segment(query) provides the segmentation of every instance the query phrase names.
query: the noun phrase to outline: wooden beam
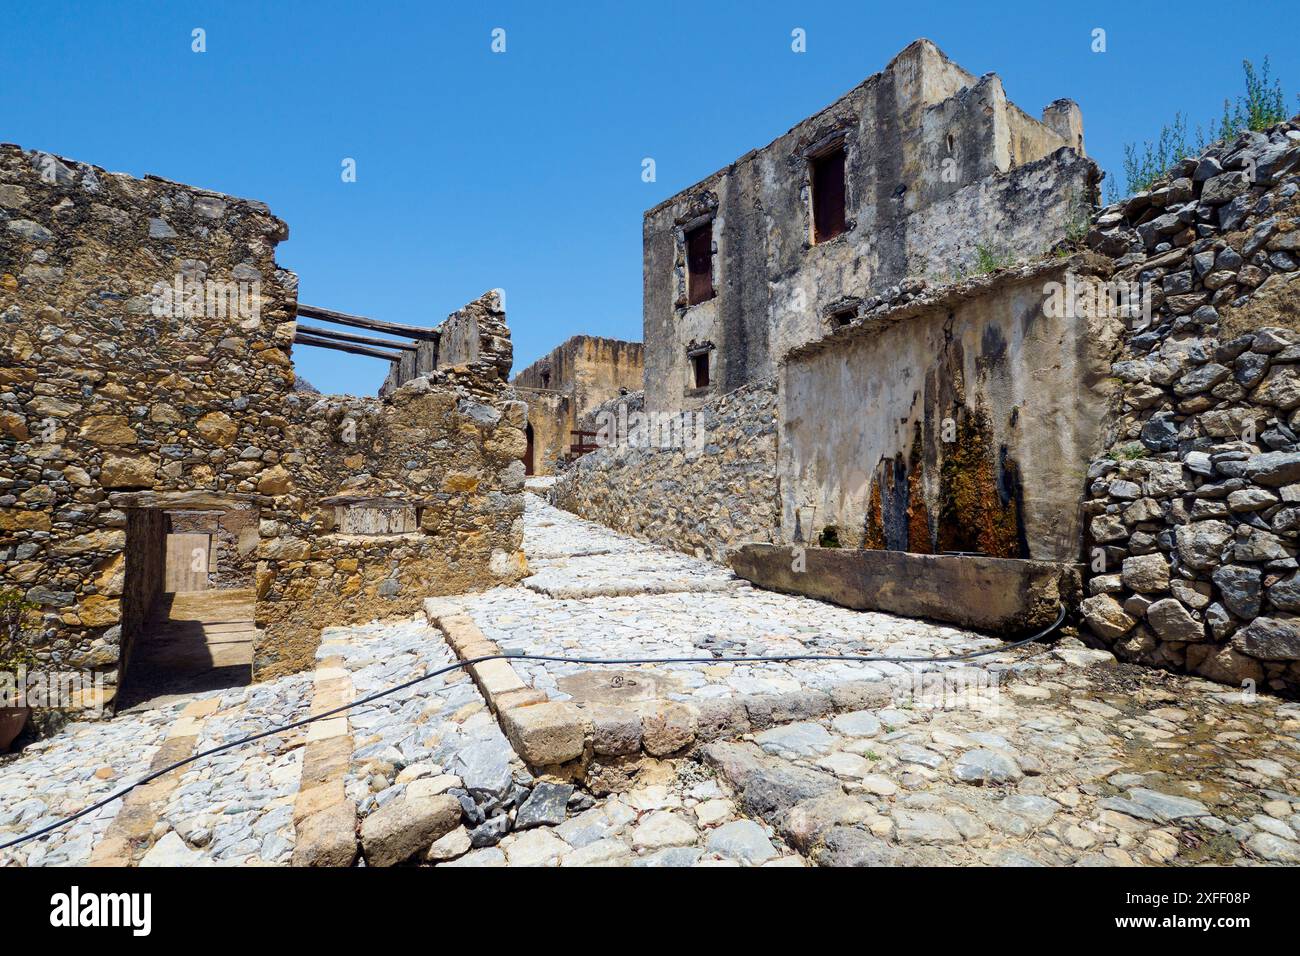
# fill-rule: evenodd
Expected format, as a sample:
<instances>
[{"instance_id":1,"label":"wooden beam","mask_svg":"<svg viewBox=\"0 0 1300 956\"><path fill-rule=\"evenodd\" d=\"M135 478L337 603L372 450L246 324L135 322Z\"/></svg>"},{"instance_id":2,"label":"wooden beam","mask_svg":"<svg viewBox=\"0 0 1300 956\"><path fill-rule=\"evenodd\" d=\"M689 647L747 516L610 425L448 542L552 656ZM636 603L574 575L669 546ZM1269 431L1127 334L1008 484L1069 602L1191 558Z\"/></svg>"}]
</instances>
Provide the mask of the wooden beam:
<instances>
[{"instance_id":1,"label":"wooden beam","mask_svg":"<svg viewBox=\"0 0 1300 956\"><path fill-rule=\"evenodd\" d=\"M327 339L318 338L301 332L296 334L294 339L295 343L325 348L391 361L399 361L403 353L389 351Z\"/></svg>"},{"instance_id":2,"label":"wooden beam","mask_svg":"<svg viewBox=\"0 0 1300 956\"><path fill-rule=\"evenodd\" d=\"M300 333L354 343L414 352L421 347L414 343L364 336L327 328L306 326L299 324L296 330Z\"/></svg>"},{"instance_id":3,"label":"wooden beam","mask_svg":"<svg viewBox=\"0 0 1300 956\"><path fill-rule=\"evenodd\" d=\"M434 329L387 322L299 303L297 307L298 316L380 332L421 340L437 340L440 334Z\"/></svg>"}]
</instances>

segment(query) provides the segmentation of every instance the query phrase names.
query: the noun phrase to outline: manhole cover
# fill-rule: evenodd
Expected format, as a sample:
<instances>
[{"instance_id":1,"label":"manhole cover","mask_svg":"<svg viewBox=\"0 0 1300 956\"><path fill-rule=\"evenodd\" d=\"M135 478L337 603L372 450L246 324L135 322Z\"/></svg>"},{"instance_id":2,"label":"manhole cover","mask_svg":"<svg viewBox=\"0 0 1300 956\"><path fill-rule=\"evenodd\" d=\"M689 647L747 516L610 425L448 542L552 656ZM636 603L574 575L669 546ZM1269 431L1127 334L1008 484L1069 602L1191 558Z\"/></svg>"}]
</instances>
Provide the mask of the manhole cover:
<instances>
[{"instance_id":1,"label":"manhole cover","mask_svg":"<svg viewBox=\"0 0 1300 956\"><path fill-rule=\"evenodd\" d=\"M619 670L601 669L584 671L560 678L557 682L558 689L569 695L577 702L603 703L619 705L666 697L670 694L679 692L679 682L665 674L650 670Z\"/></svg>"}]
</instances>

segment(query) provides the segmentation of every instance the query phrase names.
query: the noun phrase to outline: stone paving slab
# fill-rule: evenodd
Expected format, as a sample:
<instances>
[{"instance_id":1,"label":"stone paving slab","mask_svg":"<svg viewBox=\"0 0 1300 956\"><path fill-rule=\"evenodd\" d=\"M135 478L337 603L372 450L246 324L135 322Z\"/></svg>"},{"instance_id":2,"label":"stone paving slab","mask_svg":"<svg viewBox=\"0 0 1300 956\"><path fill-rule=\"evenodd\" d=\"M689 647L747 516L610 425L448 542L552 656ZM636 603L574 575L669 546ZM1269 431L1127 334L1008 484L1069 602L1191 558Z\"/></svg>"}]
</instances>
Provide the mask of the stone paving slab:
<instances>
[{"instance_id":1,"label":"stone paving slab","mask_svg":"<svg viewBox=\"0 0 1300 956\"><path fill-rule=\"evenodd\" d=\"M852 611L806 598L755 589L718 565L630 539L555 508L531 494L526 496L525 548L542 543L551 555L572 554L530 563L543 569L520 588L501 588L456 599L489 639L508 652L612 658L654 658L694 656L813 654L937 657L995 648L1003 642L965 630L883 614ZM792 662L752 664L667 664L636 668L663 674L667 700L693 704L757 694L787 694L810 690L826 691L841 683L856 681L911 680L916 671L940 669L948 665L839 662ZM526 683L558 701L571 699L560 682L590 669L580 664L519 662L512 663ZM696 591L661 592L660 568L704 583ZM982 659L984 666L1012 667L1023 655L1010 652ZM558 582L577 579L573 596L554 597L536 582L554 582L553 594L565 594ZM611 550L596 557L585 553L592 541L601 541Z\"/></svg>"},{"instance_id":2,"label":"stone paving slab","mask_svg":"<svg viewBox=\"0 0 1300 956\"><path fill-rule=\"evenodd\" d=\"M964 700L933 699L791 724L704 747L705 759L718 770L732 799L820 865L1240 865L1300 863L1300 704L1223 692L1223 686L1126 665L1080 669L1059 659L1044 662L1038 671Z\"/></svg>"},{"instance_id":3,"label":"stone paving slab","mask_svg":"<svg viewBox=\"0 0 1300 956\"><path fill-rule=\"evenodd\" d=\"M29 744L20 755L0 758L0 841L38 829L111 794L132 780L144 775L165 739L168 729L188 702L181 701L162 709L135 714L123 722L79 722L70 725L55 737ZM44 839L0 852L0 865L88 865L93 850L123 805L119 799Z\"/></svg>"},{"instance_id":4,"label":"stone paving slab","mask_svg":"<svg viewBox=\"0 0 1300 956\"><path fill-rule=\"evenodd\" d=\"M743 583L728 570L705 561L649 549L626 551L596 551L590 548L584 548L574 555L558 559L529 561L535 572L521 582L524 587L552 598L582 598L631 594L646 595L724 591L741 587Z\"/></svg>"}]
</instances>

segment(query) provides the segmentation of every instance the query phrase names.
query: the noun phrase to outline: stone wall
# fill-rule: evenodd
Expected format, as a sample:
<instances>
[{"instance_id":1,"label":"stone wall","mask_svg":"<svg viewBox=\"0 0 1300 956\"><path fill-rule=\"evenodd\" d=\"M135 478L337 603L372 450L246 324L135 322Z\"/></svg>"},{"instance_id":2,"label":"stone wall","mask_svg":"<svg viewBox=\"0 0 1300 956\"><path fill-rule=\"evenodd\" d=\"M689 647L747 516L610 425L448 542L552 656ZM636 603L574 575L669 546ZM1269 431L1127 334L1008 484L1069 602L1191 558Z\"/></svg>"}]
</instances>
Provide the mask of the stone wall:
<instances>
[{"instance_id":1,"label":"stone wall","mask_svg":"<svg viewBox=\"0 0 1300 956\"><path fill-rule=\"evenodd\" d=\"M1083 610L1091 630L1122 657L1236 683L1247 680L1276 689L1300 687L1300 402L1300 123L1295 119L1266 133L1249 133L1181 164L1154 188L1101 211L1088 244L1117 259L1118 277L1153 285L1153 318L1133 329L1112 372L1124 387L1113 446L1089 466L1089 536L1093 575Z\"/></svg>"},{"instance_id":2,"label":"stone wall","mask_svg":"<svg viewBox=\"0 0 1300 956\"><path fill-rule=\"evenodd\" d=\"M100 670L114 689L132 643L162 584L164 514L179 511L257 510L256 620L265 633L255 651L255 676L263 677L310 665L320 626L415 610L420 598L515 580L521 574L523 406L506 395L512 348L499 295L490 292L452 315L440 330L440 367L383 399L333 401L295 390L291 350L295 326L297 277L277 267L273 252L288 230L264 205L149 177L143 180L8 145L0 147L0 586L17 587L40 606L40 623L26 637L44 667ZM332 521L369 496L410 509L415 525L385 537L364 521L355 535L335 531ZM340 402L355 414L356 433L335 426Z\"/></svg>"},{"instance_id":3,"label":"stone wall","mask_svg":"<svg viewBox=\"0 0 1300 956\"><path fill-rule=\"evenodd\" d=\"M754 151L646 212L643 227L644 315L647 407L655 411L690 407L748 382L774 375L780 356L823 335L833 317L909 279L943 277L974 265L980 245L996 253L1036 257L1078 226L1085 229L1099 173L1082 154L1082 121L1077 106L1066 100L1054 102L1035 120L1009 102L997 75L972 76L925 39L909 45L883 70L763 148ZM830 148L844 149L845 230L835 237L813 242L811 167ZM684 234L706 226L712 239L713 297L690 304ZM696 389L688 352L711 347L709 386Z\"/></svg>"},{"instance_id":4,"label":"stone wall","mask_svg":"<svg viewBox=\"0 0 1300 956\"><path fill-rule=\"evenodd\" d=\"M1046 260L932 290L918 286L905 302L885 303L819 341L792 351L780 364L779 466L783 530L789 543L815 543L825 535L844 547L867 547L916 552L971 551L996 556L1074 562L1080 559L1085 462L1101 450L1114 382L1109 377L1122 326L1109 308L1063 308L1066 283L1079 285L1108 276L1110 261L1093 253Z\"/></svg>"},{"instance_id":5,"label":"stone wall","mask_svg":"<svg viewBox=\"0 0 1300 956\"><path fill-rule=\"evenodd\" d=\"M609 411L620 424L597 440L608 443L578 460L563 473L551 491L552 501L562 508L620 531L682 551L723 561L740 543L779 540L779 509L776 479L776 384L769 379L718 397L698 410L647 419L635 395L630 403L612 399L591 416L594 423L600 411ZM687 434L681 447L646 446L643 442L653 429L658 435Z\"/></svg>"},{"instance_id":6,"label":"stone wall","mask_svg":"<svg viewBox=\"0 0 1300 956\"><path fill-rule=\"evenodd\" d=\"M425 597L458 593L519 579L525 568L522 551L524 403L508 399L502 386L487 400L435 373L410 382L383 398L295 395L286 403L295 450L289 458L296 482L285 508L263 518L257 580L259 626L268 628L268 637L257 650L255 669L262 676L300 668L310 659L320 627L413 612Z\"/></svg>"},{"instance_id":7,"label":"stone wall","mask_svg":"<svg viewBox=\"0 0 1300 956\"><path fill-rule=\"evenodd\" d=\"M290 358L297 277L278 268L273 252L288 230L262 203L225 196L151 177L138 179L47 154L0 145L0 497L0 586L17 586L40 606L40 625L28 637L43 666L101 670L112 685L121 662L129 514L111 496L141 489L160 495L198 489L230 496L253 493L280 473L288 445L282 406L294 382Z\"/></svg>"},{"instance_id":8,"label":"stone wall","mask_svg":"<svg viewBox=\"0 0 1300 956\"><path fill-rule=\"evenodd\" d=\"M449 379L476 393L495 394L508 378L512 362L512 344L505 318L504 302L500 290L492 290L450 315L433 330L437 333L431 367L446 373ZM408 355L403 361L394 362L378 394L383 396L425 372L417 370L420 360Z\"/></svg>"},{"instance_id":9,"label":"stone wall","mask_svg":"<svg viewBox=\"0 0 1300 956\"><path fill-rule=\"evenodd\" d=\"M573 441L572 431L579 427L579 422L603 402L643 387L643 349L641 343L584 335L572 337L515 376L511 381L521 397L530 403L529 420L533 436L533 474L554 475L557 462L567 454Z\"/></svg>"}]
</instances>

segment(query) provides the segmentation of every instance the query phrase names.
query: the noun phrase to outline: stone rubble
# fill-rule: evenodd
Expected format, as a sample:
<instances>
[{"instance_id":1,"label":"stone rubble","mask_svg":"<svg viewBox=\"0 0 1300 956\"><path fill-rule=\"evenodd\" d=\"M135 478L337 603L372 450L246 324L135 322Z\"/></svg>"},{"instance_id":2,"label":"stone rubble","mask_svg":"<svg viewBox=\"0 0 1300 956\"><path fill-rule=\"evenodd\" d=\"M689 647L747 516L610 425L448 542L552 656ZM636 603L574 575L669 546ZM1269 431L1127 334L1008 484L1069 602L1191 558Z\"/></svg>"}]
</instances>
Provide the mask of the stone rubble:
<instances>
[{"instance_id":1,"label":"stone rubble","mask_svg":"<svg viewBox=\"0 0 1300 956\"><path fill-rule=\"evenodd\" d=\"M1300 259L1300 122L1295 119L1264 132L1248 132L1177 164L1164 181L1100 212L1088 239L1089 246L1116 260L1115 278L1151 287L1151 322L1132 321L1123 353L1111 369L1122 388L1112 447L1088 468L1090 549L1105 567L1091 578L1082 611L1092 631L1124 659L1193 672L1228 684L1249 681L1278 690L1300 688L1300 579L1297 575L1300 526Z\"/></svg>"}]
</instances>

